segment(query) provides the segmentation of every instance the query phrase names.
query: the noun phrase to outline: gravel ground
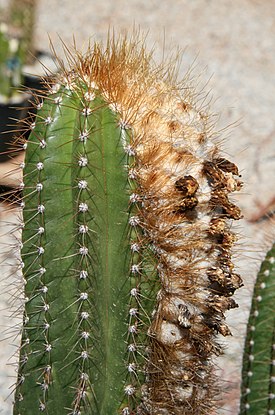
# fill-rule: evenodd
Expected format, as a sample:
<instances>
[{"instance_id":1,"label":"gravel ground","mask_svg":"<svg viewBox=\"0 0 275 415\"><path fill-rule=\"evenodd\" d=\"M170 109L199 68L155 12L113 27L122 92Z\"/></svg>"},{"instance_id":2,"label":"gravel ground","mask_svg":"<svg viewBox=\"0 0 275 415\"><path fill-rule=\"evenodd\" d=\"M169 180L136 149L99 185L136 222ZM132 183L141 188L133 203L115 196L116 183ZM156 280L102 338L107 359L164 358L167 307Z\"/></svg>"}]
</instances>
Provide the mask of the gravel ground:
<instances>
[{"instance_id":1,"label":"gravel ground","mask_svg":"<svg viewBox=\"0 0 275 415\"><path fill-rule=\"evenodd\" d=\"M62 46L59 36L70 45L74 34L78 47L83 50L89 38L93 39L104 40L109 27L114 27L117 32L131 29L133 24L148 33L148 46L154 46L156 60L160 60L163 53L179 46L184 51L179 77L183 76L189 65L193 63L195 73L200 74L201 84L207 84L205 89L211 91L212 101L211 110L219 115L216 128L221 131L224 150L240 167L245 185L244 190L235 198L243 210L245 219L237 226L241 237L236 253L236 260L246 286L236 295L241 308L229 312L229 321L232 329L233 337L226 341L226 354L219 362L221 377L227 382L228 391L223 400L224 405L219 414L238 414L238 408L241 356L246 323L253 284L263 254L274 237L274 227L269 220L256 223L248 222L250 218L259 212L274 198L275 148L274 138L275 132L274 110L275 84L274 80L275 66L275 1L271 0L172 0L130 0L104 0L98 1L77 0L40 0L38 11L36 33L36 44L38 49L48 51L50 37L59 56L63 55ZM11 397L4 401L9 392L8 388L14 381L14 367L5 365L14 350L15 338L10 338L0 343L0 415L11 415ZM3 251L0 260L2 279L5 283L6 267L15 262L14 253L10 248L13 243L7 235L9 230L7 222L15 220L14 215L6 211L2 205L0 212L0 243L6 246L10 258L7 265L3 265ZM7 318L8 298L2 294L0 302L0 328L14 323ZM0 176L8 167L0 166ZM8 1L0 0L0 7L5 5ZM270 207L270 211L274 210L275 202Z\"/></svg>"}]
</instances>

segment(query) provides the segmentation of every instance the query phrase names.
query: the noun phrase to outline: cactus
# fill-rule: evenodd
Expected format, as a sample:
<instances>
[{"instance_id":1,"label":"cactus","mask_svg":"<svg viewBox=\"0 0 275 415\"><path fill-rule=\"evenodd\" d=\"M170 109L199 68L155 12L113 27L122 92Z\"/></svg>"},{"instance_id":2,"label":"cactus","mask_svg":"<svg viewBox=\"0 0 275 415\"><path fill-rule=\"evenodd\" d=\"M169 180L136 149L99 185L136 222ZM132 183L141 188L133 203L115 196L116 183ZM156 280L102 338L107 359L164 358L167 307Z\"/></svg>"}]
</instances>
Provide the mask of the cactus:
<instances>
[{"instance_id":1,"label":"cactus","mask_svg":"<svg viewBox=\"0 0 275 415\"><path fill-rule=\"evenodd\" d=\"M14 415L26 415L44 412L49 415L60 414L114 415L206 414L215 410L218 388L212 357L222 353L217 334L229 335L230 331L225 322L224 311L237 306L231 295L243 284L231 261L231 248L236 238L231 229L232 219L241 219L240 209L227 198L229 193L241 188L237 166L222 157L212 135L209 117L195 102L192 88L176 82L174 69L165 64L154 66L140 39L120 40L109 39L106 48L95 43L84 56L77 52L68 52L69 70L60 62L61 72L38 104L38 113L28 142L19 142L26 150L23 183L22 260L25 302L17 382L15 386Z\"/></svg>"},{"instance_id":2,"label":"cactus","mask_svg":"<svg viewBox=\"0 0 275 415\"><path fill-rule=\"evenodd\" d=\"M243 362L242 385L241 414L250 415L274 415L275 411L275 316L274 312L275 294L275 287L274 283L275 273L275 243L268 253L260 269L255 286L253 296L251 310L248 325Z\"/></svg>"}]
</instances>

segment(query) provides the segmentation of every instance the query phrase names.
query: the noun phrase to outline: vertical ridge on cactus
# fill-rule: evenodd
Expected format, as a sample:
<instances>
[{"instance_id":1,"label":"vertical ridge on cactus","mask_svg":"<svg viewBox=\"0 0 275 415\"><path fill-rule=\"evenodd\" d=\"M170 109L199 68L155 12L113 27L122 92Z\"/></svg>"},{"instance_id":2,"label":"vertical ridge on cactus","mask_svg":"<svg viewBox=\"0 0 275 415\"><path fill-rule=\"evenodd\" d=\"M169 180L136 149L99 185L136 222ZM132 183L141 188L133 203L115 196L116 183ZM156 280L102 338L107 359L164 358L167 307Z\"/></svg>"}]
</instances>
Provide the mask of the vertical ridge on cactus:
<instances>
[{"instance_id":1,"label":"vertical ridge on cactus","mask_svg":"<svg viewBox=\"0 0 275 415\"><path fill-rule=\"evenodd\" d=\"M274 309L275 291L274 287L275 269L275 245L273 245L262 264L257 279L254 290L250 315L247 330L243 362L242 381L241 414L250 415L258 415L262 414L273 415L275 411L275 318Z\"/></svg>"},{"instance_id":2,"label":"vertical ridge on cactus","mask_svg":"<svg viewBox=\"0 0 275 415\"><path fill-rule=\"evenodd\" d=\"M236 239L231 229L231 222L241 217L240 209L228 199L228 194L241 188L237 167L222 156L211 134L209 115L196 108L191 88L176 82L173 69L166 66L154 67L140 39L120 40L109 39L106 49L96 44L83 56L77 52L67 54L69 69L60 61L61 72L38 105L37 117L27 146L24 173L24 219L22 258L25 283L25 307L14 415L44 412L48 414L94 414L151 415L205 414L214 409L217 389L212 357L222 352L216 334L229 335L230 331L225 322L224 311L237 306L231 295L243 284L231 260L231 248Z\"/></svg>"}]
</instances>

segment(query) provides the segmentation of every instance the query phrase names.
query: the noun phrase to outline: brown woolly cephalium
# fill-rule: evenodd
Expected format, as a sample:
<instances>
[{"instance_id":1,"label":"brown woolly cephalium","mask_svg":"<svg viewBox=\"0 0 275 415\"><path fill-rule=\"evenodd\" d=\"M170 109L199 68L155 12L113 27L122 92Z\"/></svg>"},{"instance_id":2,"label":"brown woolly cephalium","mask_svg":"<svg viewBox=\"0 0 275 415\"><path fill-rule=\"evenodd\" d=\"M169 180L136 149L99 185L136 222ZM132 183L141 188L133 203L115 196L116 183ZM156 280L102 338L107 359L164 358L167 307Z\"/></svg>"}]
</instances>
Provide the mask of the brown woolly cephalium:
<instances>
[{"instance_id":1,"label":"brown woolly cephalium","mask_svg":"<svg viewBox=\"0 0 275 415\"><path fill-rule=\"evenodd\" d=\"M229 335L230 331L225 322L224 312L238 306L232 298L233 292L243 284L240 276L234 272L234 266L231 260L231 250L236 238L231 229L231 222L241 218L240 210L228 198L228 194L241 188L237 167L222 156L215 142L208 114L201 108L197 108L192 88L186 85L186 80L181 83L176 82L174 69L164 64L159 67L153 67L150 56L145 52L144 45L136 39L129 41L124 39L117 41L109 40L106 50L96 44L85 56L67 51L69 70L60 61L61 73L56 82L72 90L82 84L91 96L97 89L111 109L119 115L122 141L126 152L135 160L129 169L129 181L134 180L135 186L132 202L137 202L131 224L138 228L139 244L150 247L155 256L161 288L158 292L149 328L142 324L138 325L139 330L144 330L143 337L147 351L145 366L136 371L145 373L145 380L141 388L141 399L133 413L140 415L201 415L215 409L215 402L218 389L212 358L222 353L222 349L217 340L217 334ZM132 396L136 391L129 387L124 393ZM130 130L130 145L126 139L126 130ZM121 414L128 415L131 410L123 408ZM138 301L142 309L142 297ZM140 290L137 282L136 293Z\"/></svg>"}]
</instances>

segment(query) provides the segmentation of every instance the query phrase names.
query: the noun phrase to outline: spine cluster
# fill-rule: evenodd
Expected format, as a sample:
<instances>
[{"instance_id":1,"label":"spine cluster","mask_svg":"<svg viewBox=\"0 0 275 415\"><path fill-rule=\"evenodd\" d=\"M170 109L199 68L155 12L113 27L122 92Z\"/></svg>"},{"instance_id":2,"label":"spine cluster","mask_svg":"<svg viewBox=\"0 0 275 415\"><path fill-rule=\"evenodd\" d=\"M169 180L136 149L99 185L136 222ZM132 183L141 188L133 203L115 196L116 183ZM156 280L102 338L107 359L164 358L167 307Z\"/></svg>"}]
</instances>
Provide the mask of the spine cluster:
<instances>
[{"instance_id":1,"label":"spine cluster","mask_svg":"<svg viewBox=\"0 0 275 415\"><path fill-rule=\"evenodd\" d=\"M25 305L19 368L14 415L25 415L39 410L51 415L59 408L59 413L72 415L89 414L153 415L206 414L214 408L217 389L212 357L222 352L216 334L229 335L230 331L225 322L224 312L237 306L231 295L243 284L231 261L231 249L236 239L231 229L232 221L241 218L240 210L229 198L229 194L242 188L237 167L222 156L212 137L208 114L197 108L190 89L176 84L171 71L161 67L154 69L143 47L125 40L110 41L105 51L96 44L85 56L69 56L70 68L63 71L42 102L38 104L38 115L27 146L24 173L24 223L22 257L24 263Z\"/></svg>"}]
</instances>

